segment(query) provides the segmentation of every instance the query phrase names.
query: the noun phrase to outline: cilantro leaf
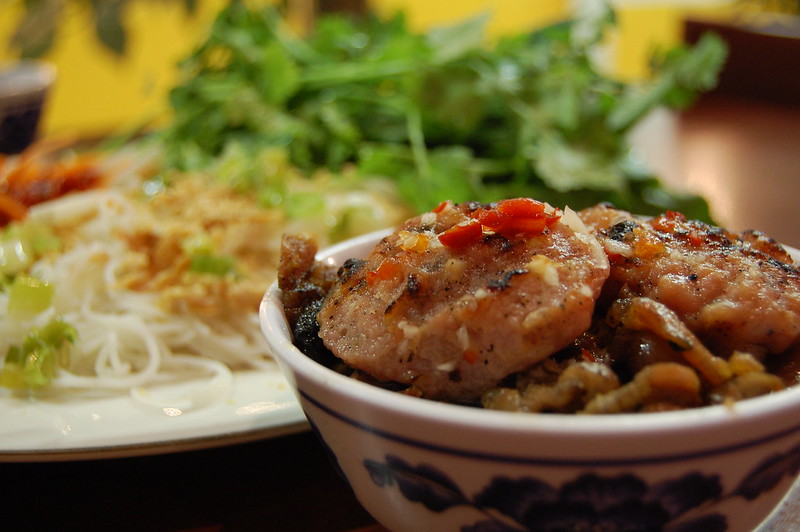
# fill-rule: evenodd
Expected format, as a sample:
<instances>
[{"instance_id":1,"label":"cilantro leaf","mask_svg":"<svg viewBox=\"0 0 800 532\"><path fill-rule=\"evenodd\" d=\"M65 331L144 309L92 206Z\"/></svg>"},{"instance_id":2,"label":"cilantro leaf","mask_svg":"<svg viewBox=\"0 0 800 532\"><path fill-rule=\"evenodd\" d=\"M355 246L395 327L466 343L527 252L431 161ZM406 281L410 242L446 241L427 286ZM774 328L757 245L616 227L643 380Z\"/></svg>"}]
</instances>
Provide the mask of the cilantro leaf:
<instances>
[{"instance_id":1,"label":"cilantro leaf","mask_svg":"<svg viewBox=\"0 0 800 532\"><path fill-rule=\"evenodd\" d=\"M182 62L183 78L170 94L175 120L161 135L169 164L182 169L212 167L236 145L242 157L254 157L266 147L286 150L290 163L310 177L322 167L337 176L354 167L362 179L387 178L394 180L405 201L419 211L430 209L444 199L489 201L513 195L525 195L578 209L602 201L611 201L621 208L647 214L660 209L684 210L686 216L710 221L704 200L665 189L656 177L631 168L627 132L649 113L662 105L681 109L714 85L726 52L720 39L708 35L693 47L679 46L654 56L650 81L626 84L601 72L593 63L594 50L616 21L614 11L604 4L588 18L565 21L533 32L507 36L488 44L484 32L488 17L483 15L423 34L411 32L402 13L385 20L372 15L357 19L324 14L308 36L292 35L275 7L252 7L233 1L221 11L208 38Z\"/></svg>"}]
</instances>

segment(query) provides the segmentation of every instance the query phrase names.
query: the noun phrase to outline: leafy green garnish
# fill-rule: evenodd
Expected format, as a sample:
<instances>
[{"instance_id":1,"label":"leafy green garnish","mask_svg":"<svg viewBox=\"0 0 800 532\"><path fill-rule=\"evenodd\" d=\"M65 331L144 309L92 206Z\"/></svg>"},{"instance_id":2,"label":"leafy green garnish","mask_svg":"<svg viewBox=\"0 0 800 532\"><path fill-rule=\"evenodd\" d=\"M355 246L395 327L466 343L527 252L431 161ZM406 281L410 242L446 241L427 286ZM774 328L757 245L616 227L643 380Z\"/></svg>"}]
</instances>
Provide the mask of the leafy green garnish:
<instances>
[{"instance_id":1,"label":"leafy green garnish","mask_svg":"<svg viewBox=\"0 0 800 532\"><path fill-rule=\"evenodd\" d=\"M58 318L49 321L44 327L31 329L20 346L14 345L10 346L4 360L3 368L0 374L0 386L12 389L36 389L49 385L54 377L57 367L64 367L68 364L69 358L68 344L73 344L78 334L75 328Z\"/></svg>"},{"instance_id":2,"label":"leafy green garnish","mask_svg":"<svg viewBox=\"0 0 800 532\"><path fill-rule=\"evenodd\" d=\"M624 83L602 74L590 58L606 31L615 21L611 9L592 20L572 20L530 33L508 36L489 46L484 35L485 16L422 34L410 32L401 13L388 21L372 17L356 20L330 15L321 17L312 34L303 39L290 33L275 8L249 8L242 2L232 2L219 13L207 40L182 62L183 81L170 92L175 121L162 135L169 163L182 170L207 168L232 148L256 155L265 145L285 149L291 163L309 175L321 167L336 173L353 164L361 178L380 176L394 179L404 199L418 211L428 210L444 199L489 201L512 196L527 196L578 209L604 200L643 214L679 209L692 218L709 220L707 204L700 198L672 193L633 160L627 140L630 129L657 106L686 107L699 92L713 86L726 54L722 40L708 35L692 48L681 46L653 58L653 78L641 84Z\"/></svg>"}]
</instances>

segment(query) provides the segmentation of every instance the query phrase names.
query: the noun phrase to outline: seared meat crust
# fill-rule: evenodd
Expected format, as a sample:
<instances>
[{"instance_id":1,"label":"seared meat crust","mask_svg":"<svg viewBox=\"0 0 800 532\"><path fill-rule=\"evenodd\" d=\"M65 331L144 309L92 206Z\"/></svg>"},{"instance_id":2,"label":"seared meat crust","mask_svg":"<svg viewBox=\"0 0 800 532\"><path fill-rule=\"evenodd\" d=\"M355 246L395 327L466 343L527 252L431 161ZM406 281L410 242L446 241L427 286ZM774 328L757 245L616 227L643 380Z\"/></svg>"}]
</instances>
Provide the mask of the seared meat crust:
<instances>
[{"instance_id":1,"label":"seared meat crust","mask_svg":"<svg viewBox=\"0 0 800 532\"><path fill-rule=\"evenodd\" d=\"M598 205L579 212L581 219L591 227L608 254L611 265L610 277L604 289L604 296L615 297L624 285L629 295L651 298L669 307L706 346L713 346L714 353L726 357L735 351L748 352L762 359L768 354L782 353L798 342L800 335L800 273L785 248L759 232L749 231L738 235L700 222L687 220L679 213L666 213L648 220L606 205Z\"/></svg>"},{"instance_id":2,"label":"seared meat crust","mask_svg":"<svg viewBox=\"0 0 800 532\"><path fill-rule=\"evenodd\" d=\"M319 247L315 240L307 236L287 234L281 238L281 252L277 274L278 286L281 290L284 309L288 322L294 326L305 309L322 300L325 294L330 288L336 277L335 271L329 266L314 259Z\"/></svg>"},{"instance_id":3,"label":"seared meat crust","mask_svg":"<svg viewBox=\"0 0 800 532\"><path fill-rule=\"evenodd\" d=\"M476 240L464 248L444 246L438 238L444 231L470 222L472 213L483 206L475 203L453 205L411 219L381 241L364 261L349 264L326 298L317 317L324 344L351 367L363 371L382 381L405 383L423 397L452 401L473 401L505 377L530 366L570 343L590 325L595 301L609 272L608 260L596 240L571 211L541 234L511 237L484 230Z\"/></svg>"}]
</instances>

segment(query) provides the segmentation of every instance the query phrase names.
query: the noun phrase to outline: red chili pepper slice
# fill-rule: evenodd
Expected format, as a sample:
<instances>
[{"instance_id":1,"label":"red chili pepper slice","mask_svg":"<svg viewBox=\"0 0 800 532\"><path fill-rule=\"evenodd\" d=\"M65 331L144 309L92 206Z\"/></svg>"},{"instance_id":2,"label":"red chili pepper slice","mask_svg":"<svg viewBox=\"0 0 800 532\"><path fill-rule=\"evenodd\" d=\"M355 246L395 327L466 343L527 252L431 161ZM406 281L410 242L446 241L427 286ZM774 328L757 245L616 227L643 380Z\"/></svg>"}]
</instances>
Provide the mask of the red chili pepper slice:
<instances>
[{"instance_id":1,"label":"red chili pepper slice","mask_svg":"<svg viewBox=\"0 0 800 532\"><path fill-rule=\"evenodd\" d=\"M521 197L498 201L496 209L503 215L514 217L521 217L525 218L536 217L543 214L545 210L545 204L532 198Z\"/></svg>"},{"instance_id":2,"label":"red chili pepper slice","mask_svg":"<svg viewBox=\"0 0 800 532\"><path fill-rule=\"evenodd\" d=\"M433 212L438 214L447 208L452 202L450 200L446 200L444 201L443 201L435 207L432 211Z\"/></svg>"},{"instance_id":3,"label":"red chili pepper slice","mask_svg":"<svg viewBox=\"0 0 800 532\"><path fill-rule=\"evenodd\" d=\"M546 215L546 225L548 228L554 226L561 218L561 212L557 210L553 212Z\"/></svg>"},{"instance_id":4,"label":"red chili pepper slice","mask_svg":"<svg viewBox=\"0 0 800 532\"><path fill-rule=\"evenodd\" d=\"M476 220L471 220L466 223L456 225L446 230L439 235L439 240L444 246L457 249L465 247L475 242L481 238L483 230L482 224Z\"/></svg>"},{"instance_id":5,"label":"red chili pepper slice","mask_svg":"<svg viewBox=\"0 0 800 532\"><path fill-rule=\"evenodd\" d=\"M484 226L488 228L498 227L502 222L503 216L496 210L489 208L488 209L480 208L471 213L471 217L479 221Z\"/></svg>"},{"instance_id":6,"label":"red chili pepper slice","mask_svg":"<svg viewBox=\"0 0 800 532\"><path fill-rule=\"evenodd\" d=\"M524 236L531 236L541 234L547 228L553 227L561 218L561 212L557 210L546 212L546 203L530 198L521 197L502 200L490 206L478 208L470 214L471 218L479 222L482 228L509 238ZM477 235L471 238L463 237L453 237L454 244L450 247L461 247L477 240ZM449 236L442 243L446 242Z\"/></svg>"},{"instance_id":7,"label":"red chili pepper slice","mask_svg":"<svg viewBox=\"0 0 800 532\"><path fill-rule=\"evenodd\" d=\"M689 231L687 236L689 241L693 246L698 247L703 245L705 241L704 235L693 229Z\"/></svg>"},{"instance_id":8,"label":"red chili pepper slice","mask_svg":"<svg viewBox=\"0 0 800 532\"><path fill-rule=\"evenodd\" d=\"M508 238L524 235L534 235L542 233L546 226L546 220L544 216L540 215L539 217L533 218L507 218L500 227L496 228L496 232Z\"/></svg>"}]
</instances>

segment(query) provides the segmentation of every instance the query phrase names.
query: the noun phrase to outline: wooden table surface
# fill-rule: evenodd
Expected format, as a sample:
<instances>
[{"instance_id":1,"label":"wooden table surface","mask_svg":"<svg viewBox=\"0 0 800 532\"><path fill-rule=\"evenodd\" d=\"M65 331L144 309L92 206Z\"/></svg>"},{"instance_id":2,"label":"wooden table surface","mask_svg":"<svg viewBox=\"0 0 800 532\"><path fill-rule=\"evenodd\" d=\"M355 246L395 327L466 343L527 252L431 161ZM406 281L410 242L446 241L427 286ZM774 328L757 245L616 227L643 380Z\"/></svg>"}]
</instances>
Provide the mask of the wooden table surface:
<instances>
[{"instance_id":1,"label":"wooden table surface","mask_svg":"<svg viewBox=\"0 0 800 532\"><path fill-rule=\"evenodd\" d=\"M638 147L649 163L668 185L697 192L708 200L716 223L732 230L758 229L789 245L800 248L800 108L770 104L766 102L720 96L705 98L688 111L681 114L657 114L636 136Z\"/></svg>"},{"instance_id":2,"label":"wooden table surface","mask_svg":"<svg viewBox=\"0 0 800 532\"><path fill-rule=\"evenodd\" d=\"M345 482L337 475L312 433L304 432L267 440L212 449L160 455L72 462L0 464L0 530L216 532L220 531L377 532L383 530L358 504ZM776 107L767 104L724 99L710 99L674 120L670 119L669 136L660 138L662 158L653 160L669 181L706 194L719 220L734 229L757 227L800 248L800 215L796 207L800 193L800 109ZM773 520L761 529L765 532L787 532L800 530L800 491L796 489Z\"/></svg>"}]
</instances>

